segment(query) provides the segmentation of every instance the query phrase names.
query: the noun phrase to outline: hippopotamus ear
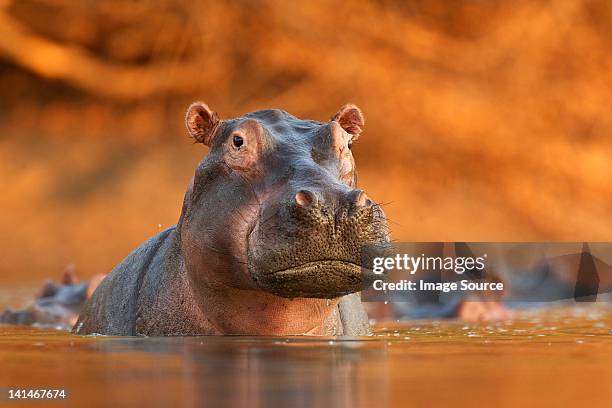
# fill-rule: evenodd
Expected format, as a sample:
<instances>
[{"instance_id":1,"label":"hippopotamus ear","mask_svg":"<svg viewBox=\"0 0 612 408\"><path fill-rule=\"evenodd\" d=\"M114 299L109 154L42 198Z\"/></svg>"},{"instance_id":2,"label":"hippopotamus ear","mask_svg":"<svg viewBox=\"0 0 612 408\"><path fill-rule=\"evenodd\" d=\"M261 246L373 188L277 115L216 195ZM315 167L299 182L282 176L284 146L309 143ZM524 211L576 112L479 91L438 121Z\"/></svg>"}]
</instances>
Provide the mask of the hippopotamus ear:
<instances>
[{"instance_id":1,"label":"hippopotamus ear","mask_svg":"<svg viewBox=\"0 0 612 408\"><path fill-rule=\"evenodd\" d=\"M207 146L211 145L213 137L220 121L219 120L217 114L213 111L205 104L201 102L193 102L187 111L185 120L186 126L190 134L198 143L202 143Z\"/></svg>"},{"instance_id":2,"label":"hippopotamus ear","mask_svg":"<svg viewBox=\"0 0 612 408\"><path fill-rule=\"evenodd\" d=\"M333 116L331 120L336 122L348 133L352 135L354 140L358 138L358 137L362 131L364 124L364 118L359 108L352 104L348 104L341 107L339 111Z\"/></svg>"}]
</instances>

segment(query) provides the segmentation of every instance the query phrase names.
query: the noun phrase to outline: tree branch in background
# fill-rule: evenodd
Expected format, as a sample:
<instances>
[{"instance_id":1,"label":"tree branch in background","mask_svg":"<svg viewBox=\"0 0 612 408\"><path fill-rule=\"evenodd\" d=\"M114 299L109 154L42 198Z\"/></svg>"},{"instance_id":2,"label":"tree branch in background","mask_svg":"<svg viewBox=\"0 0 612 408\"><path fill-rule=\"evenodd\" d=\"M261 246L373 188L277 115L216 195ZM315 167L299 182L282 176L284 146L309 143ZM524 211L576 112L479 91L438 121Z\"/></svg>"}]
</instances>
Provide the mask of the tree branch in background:
<instances>
[{"instance_id":1,"label":"tree branch in background","mask_svg":"<svg viewBox=\"0 0 612 408\"><path fill-rule=\"evenodd\" d=\"M221 68L221 64L212 64L204 67L203 61L160 62L139 66L107 62L97 58L82 48L71 45L61 45L32 33L29 29L14 19L4 10L0 10L0 55L29 71L46 78L66 81L72 85L99 96L130 100L140 99L164 93L184 93L191 92L203 85L212 82Z\"/></svg>"}]
</instances>

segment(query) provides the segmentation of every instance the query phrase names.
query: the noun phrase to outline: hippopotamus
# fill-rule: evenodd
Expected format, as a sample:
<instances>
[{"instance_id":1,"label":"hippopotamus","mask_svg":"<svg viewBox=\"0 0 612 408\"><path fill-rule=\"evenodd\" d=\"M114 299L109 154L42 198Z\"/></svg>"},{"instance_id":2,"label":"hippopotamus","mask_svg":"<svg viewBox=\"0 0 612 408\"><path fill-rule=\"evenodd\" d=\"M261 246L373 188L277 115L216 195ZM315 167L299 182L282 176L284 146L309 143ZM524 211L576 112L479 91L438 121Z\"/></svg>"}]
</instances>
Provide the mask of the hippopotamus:
<instances>
[{"instance_id":1,"label":"hippopotamus","mask_svg":"<svg viewBox=\"0 0 612 408\"><path fill-rule=\"evenodd\" d=\"M185 195L178 223L146 241L125 258L101 283L85 304L73 329L76 334L133 335L157 336L168 335L368 335L370 330L359 292L375 278L370 271L361 267L361 249L364 245L389 243L389 230L382 207L356 187L357 176L351 148L361 135L364 125L361 109L351 104L343 106L329 121L303 120L279 109L258 110L236 118L223 120L204 103L196 102L188 108L185 119L187 129L193 140L210 148L199 163Z\"/></svg>"},{"instance_id":2,"label":"hippopotamus","mask_svg":"<svg viewBox=\"0 0 612 408\"><path fill-rule=\"evenodd\" d=\"M97 286L104 278L102 274L95 275L90 279L82 282L76 277L74 265L70 264L65 268L62 278L59 282L48 280L44 283L32 302L28 303L23 309L16 310L8 309L0 313L0 324L29 325L51 326L66 329L72 328L77 319L81 309L87 298L91 296Z\"/></svg>"}]
</instances>

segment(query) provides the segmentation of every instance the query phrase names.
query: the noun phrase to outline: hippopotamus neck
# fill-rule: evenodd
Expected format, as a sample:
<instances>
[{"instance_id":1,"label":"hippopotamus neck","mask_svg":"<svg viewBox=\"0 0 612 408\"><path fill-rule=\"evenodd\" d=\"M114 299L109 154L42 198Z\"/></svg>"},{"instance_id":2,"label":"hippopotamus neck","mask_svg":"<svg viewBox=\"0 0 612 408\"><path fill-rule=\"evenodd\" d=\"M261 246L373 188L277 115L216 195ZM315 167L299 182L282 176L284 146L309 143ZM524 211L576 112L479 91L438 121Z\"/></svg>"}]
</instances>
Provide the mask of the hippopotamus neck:
<instances>
[{"instance_id":1,"label":"hippopotamus neck","mask_svg":"<svg viewBox=\"0 0 612 408\"><path fill-rule=\"evenodd\" d=\"M220 290L216 289L196 298L201 299L206 299L206 308L203 312L209 322L213 324L218 331L228 334L274 335L301 334L318 334L322 335L341 334L341 325L337 308L339 299L333 300L304 298L288 299L256 290L232 289Z\"/></svg>"},{"instance_id":2,"label":"hippopotamus neck","mask_svg":"<svg viewBox=\"0 0 612 408\"><path fill-rule=\"evenodd\" d=\"M214 334L250 334L273 335L300 334L341 334L342 330L338 308L339 299L333 300L306 298L289 299L270 294L257 289L249 290L226 287L194 288L190 282L181 250L180 237L175 227L165 238L144 274L138 296L138 305L136 313L135 334L148 335L187 333Z\"/></svg>"},{"instance_id":3,"label":"hippopotamus neck","mask_svg":"<svg viewBox=\"0 0 612 408\"><path fill-rule=\"evenodd\" d=\"M187 273L176 227L172 227L147 241L126 258L107 278L86 305L74 329L78 334L97 333L127 335L231 334L259 334L266 335L311 334L336 335L346 333L342 311L338 306L339 300L303 298L287 299L255 289L249 290L215 286L211 288L193 287Z\"/></svg>"}]
</instances>

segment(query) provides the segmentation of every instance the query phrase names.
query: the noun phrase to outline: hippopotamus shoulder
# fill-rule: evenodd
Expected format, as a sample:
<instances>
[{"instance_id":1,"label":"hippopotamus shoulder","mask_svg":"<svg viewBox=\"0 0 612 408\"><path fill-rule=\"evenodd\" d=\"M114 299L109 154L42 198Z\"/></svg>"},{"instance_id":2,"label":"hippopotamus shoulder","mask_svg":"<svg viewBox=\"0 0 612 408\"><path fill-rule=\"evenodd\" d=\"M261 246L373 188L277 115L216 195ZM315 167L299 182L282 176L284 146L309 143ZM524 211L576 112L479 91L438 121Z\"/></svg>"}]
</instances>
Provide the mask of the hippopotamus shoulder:
<instances>
[{"instance_id":1,"label":"hippopotamus shoulder","mask_svg":"<svg viewBox=\"0 0 612 408\"><path fill-rule=\"evenodd\" d=\"M154 274L161 269L160 264L164 262L165 252L162 248L170 245L175 231L175 225L148 239L133 251L108 274L84 306L79 318L72 331L77 334L86 334L99 333L109 335L136 335L136 324L137 312L140 300L139 293L145 276L149 270Z\"/></svg>"}]
</instances>

